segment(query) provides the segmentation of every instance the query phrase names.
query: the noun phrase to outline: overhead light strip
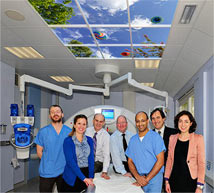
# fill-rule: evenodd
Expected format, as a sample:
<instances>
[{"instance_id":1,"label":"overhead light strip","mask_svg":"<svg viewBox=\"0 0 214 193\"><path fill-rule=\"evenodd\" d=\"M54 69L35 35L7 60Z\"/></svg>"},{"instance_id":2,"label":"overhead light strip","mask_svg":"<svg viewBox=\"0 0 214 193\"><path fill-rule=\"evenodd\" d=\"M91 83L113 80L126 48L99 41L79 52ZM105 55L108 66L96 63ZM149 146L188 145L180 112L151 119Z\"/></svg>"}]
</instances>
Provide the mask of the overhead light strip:
<instances>
[{"instance_id":1,"label":"overhead light strip","mask_svg":"<svg viewBox=\"0 0 214 193\"><path fill-rule=\"evenodd\" d=\"M34 48L30 47L3 47L7 50L18 57L22 59L42 59L45 57L43 56L37 52Z\"/></svg>"},{"instance_id":2,"label":"overhead light strip","mask_svg":"<svg viewBox=\"0 0 214 193\"><path fill-rule=\"evenodd\" d=\"M153 87L154 86L154 82L150 82L148 83L140 83L143 85L149 87Z\"/></svg>"},{"instance_id":3,"label":"overhead light strip","mask_svg":"<svg viewBox=\"0 0 214 193\"><path fill-rule=\"evenodd\" d=\"M194 12L196 8L196 5L186 5L183 12L179 22L181 24L189 24L193 15Z\"/></svg>"},{"instance_id":4,"label":"overhead light strip","mask_svg":"<svg viewBox=\"0 0 214 193\"><path fill-rule=\"evenodd\" d=\"M74 82L74 81L71 77L67 76L50 76L51 78L58 82Z\"/></svg>"},{"instance_id":5,"label":"overhead light strip","mask_svg":"<svg viewBox=\"0 0 214 193\"><path fill-rule=\"evenodd\" d=\"M153 60L155 59L152 59L148 60L135 60L135 68L138 69L157 69L159 66L160 61L159 59Z\"/></svg>"},{"instance_id":6,"label":"overhead light strip","mask_svg":"<svg viewBox=\"0 0 214 193\"><path fill-rule=\"evenodd\" d=\"M24 56L15 50L13 49L15 48L5 47L4 48L13 54L20 58L24 58Z\"/></svg>"}]
</instances>

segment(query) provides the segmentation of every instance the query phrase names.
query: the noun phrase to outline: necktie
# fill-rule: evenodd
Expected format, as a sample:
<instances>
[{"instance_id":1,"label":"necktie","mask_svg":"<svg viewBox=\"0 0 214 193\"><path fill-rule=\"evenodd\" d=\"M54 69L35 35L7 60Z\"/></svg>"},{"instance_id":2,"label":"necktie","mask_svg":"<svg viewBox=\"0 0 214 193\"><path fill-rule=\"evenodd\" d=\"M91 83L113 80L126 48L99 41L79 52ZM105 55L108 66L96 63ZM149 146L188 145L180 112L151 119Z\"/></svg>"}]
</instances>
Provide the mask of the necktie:
<instances>
[{"instance_id":1,"label":"necktie","mask_svg":"<svg viewBox=\"0 0 214 193\"><path fill-rule=\"evenodd\" d=\"M161 131L158 131L158 134L161 135Z\"/></svg>"},{"instance_id":2,"label":"necktie","mask_svg":"<svg viewBox=\"0 0 214 193\"><path fill-rule=\"evenodd\" d=\"M127 143L125 138L125 134L122 134L123 138L123 143L124 153L126 151L127 147Z\"/></svg>"},{"instance_id":3,"label":"necktie","mask_svg":"<svg viewBox=\"0 0 214 193\"><path fill-rule=\"evenodd\" d=\"M125 138L125 134L122 134L123 139L123 143L124 153L126 151L127 147L127 143ZM128 162L128 158L125 154L125 156Z\"/></svg>"},{"instance_id":4,"label":"necktie","mask_svg":"<svg viewBox=\"0 0 214 193\"><path fill-rule=\"evenodd\" d=\"M97 142L97 138L96 137L97 133L96 131L93 137L93 143L94 153L94 157L96 154L96 150Z\"/></svg>"}]
</instances>

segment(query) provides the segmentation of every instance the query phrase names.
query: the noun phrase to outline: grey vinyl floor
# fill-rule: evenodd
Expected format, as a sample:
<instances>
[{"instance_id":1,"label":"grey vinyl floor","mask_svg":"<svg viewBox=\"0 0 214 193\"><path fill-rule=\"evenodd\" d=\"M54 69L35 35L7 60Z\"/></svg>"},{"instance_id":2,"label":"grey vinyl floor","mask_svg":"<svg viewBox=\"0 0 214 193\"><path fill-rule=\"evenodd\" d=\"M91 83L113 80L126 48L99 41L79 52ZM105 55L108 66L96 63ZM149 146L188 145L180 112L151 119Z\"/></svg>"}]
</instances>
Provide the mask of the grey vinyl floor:
<instances>
[{"instance_id":1,"label":"grey vinyl floor","mask_svg":"<svg viewBox=\"0 0 214 193\"><path fill-rule=\"evenodd\" d=\"M8 193L15 193L16 191L16 193L20 192L18 193L29 192L27 193L35 192L39 192L39 177L35 178L34 178L30 180L29 180L27 184L20 184L15 186L14 190L9 191Z\"/></svg>"}]
</instances>

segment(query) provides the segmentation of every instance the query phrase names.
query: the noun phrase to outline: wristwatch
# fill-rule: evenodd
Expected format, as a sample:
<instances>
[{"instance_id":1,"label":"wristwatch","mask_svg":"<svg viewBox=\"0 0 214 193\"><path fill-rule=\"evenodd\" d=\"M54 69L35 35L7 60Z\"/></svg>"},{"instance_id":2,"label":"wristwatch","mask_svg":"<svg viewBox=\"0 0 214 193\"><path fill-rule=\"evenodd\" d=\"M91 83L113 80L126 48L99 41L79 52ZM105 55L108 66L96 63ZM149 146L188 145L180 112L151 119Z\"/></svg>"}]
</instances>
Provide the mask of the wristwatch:
<instances>
[{"instance_id":1,"label":"wristwatch","mask_svg":"<svg viewBox=\"0 0 214 193\"><path fill-rule=\"evenodd\" d=\"M197 188L201 189L202 191L204 187L204 185L201 185L197 184Z\"/></svg>"}]
</instances>

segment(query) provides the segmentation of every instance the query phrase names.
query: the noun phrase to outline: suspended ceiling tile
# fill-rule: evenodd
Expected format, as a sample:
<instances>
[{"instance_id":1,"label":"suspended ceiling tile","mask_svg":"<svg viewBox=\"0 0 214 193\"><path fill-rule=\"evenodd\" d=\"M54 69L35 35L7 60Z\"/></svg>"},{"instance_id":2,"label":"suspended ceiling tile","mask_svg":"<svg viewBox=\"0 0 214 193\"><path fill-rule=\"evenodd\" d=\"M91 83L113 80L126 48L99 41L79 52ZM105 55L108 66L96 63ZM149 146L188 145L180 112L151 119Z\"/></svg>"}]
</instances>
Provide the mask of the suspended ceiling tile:
<instances>
[{"instance_id":1,"label":"suspended ceiling tile","mask_svg":"<svg viewBox=\"0 0 214 193\"><path fill-rule=\"evenodd\" d=\"M59 46L51 45L53 46L49 46L43 45L45 46L34 46L34 50L35 49L41 54L46 58L44 59L68 59L75 60L75 58L68 48L61 45Z\"/></svg>"},{"instance_id":2,"label":"suspended ceiling tile","mask_svg":"<svg viewBox=\"0 0 214 193\"><path fill-rule=\"evenodd\" d=\"M190 34L189 37L186 42L186 46L189 48L190 48L199 54L203 54L211 56L212 55L213 43L213 37L211 37L200 31L193 29Z\"/></svg>"},{"instance_id":3,"label":"suspended ceiling tile","mask_svg":"<svg viewBox=\"0 0 214 193\"><path fill-rule=\"evenodd\" d=\"M189 27L193 27L195 22L197 19L203 5L205 1L197 0L191 1L193 0L179 0L178 2L174 16L174 18L172 24L173 27L185 27L183 28ZM193 15L189 24L181 24L179 23L180 19L182 16L185 6L186 5L195 5L197 6Z\"/></svg>"},{"instance_id":4,"label":"suspended ceiling tile","mask_svg":"<svg viewBox=\"0 0 214 193\"><path fill-rule=\"evenodd\" d=\"M214 8L213 1L211 0L206 0L205 3L204 7L203 7L201 12L200 12L199 16L196 21L194 27L199 30L203 32L211 37L213 37L214 23L213 6Z\"/></svg>"},{"instance_id":5,"label":"suspended ceiling tile","mask_svg":"<svg viewBox=\"0 0 214 193\"><path fill-rule=\"evenodd\" d=\"M156 78L155 84L155 88L160 88L158 89L163 90L170 74L170 73L172 70L176 62L175 60L161 60L158 71Z\"/></svg>"},{"instance_id":6,"label":"suspended ceiling tile","mask_svg":"<svg viewBox=\"0 0 214 193\"><path fill-rule=\"evenodd\" d=\"M6 28L2 28L4 29L1 29L1 46L7 47L14 46L22 46L26 44L26 43L23 38L21 38L16 34L14 34L14 31L10 29Z\"/></svg>"},{"instance_id":7,"label":"suspended ceiling tile","mask_svg":"<svg viewBox=\"0 0 214 193\"><path fill-rule=\"evenodd\" d=\"M43 21L43 20L27 0L1 0L1 15L2 19L7 26L10 27L17 27L19 28L23 26L31 27L40 26L47 26L46 22ZM17 21L10 18L5 15L5 11L8 11L6 10L11 10L16 11L25 17L26 18L22 21Z\"/></svg>"},{"instance_id":8,"label":"suspended ceiling tile","mask_svg":"<svg viewBox=\"0 0 214 193\"><path fill-rule=\"evenodd\" d=\"M184 44L188 37L191 30L191 27L186 27L186 26L184 27L178 27L172 28L169 34L169 35L168 39L167 44L174 45L172 44L180 45Z\"/></svg>"},{"instance_id":9,"label":"suspended ceiling tile","mask_svg":"<svg viewBox=\"0 0 214 193\"><path fill-rule=\"evenodd\" d=\"M163 59L166 58L168 60L176 60L178 58L180 51L181 50L183 46L173 45L167 45L167 46L164 51L163 55Z\"/></svg>"},{"instance_id":10,"label":"suspended ceiling tile","mask_svg":"<svg viewBox=\"0 0 214 193\"><path fill-rule=\"evenodd\" d=\"M185 51L182 51L180 57L180 59L187 65L183 66L183 67L187 72L191 73L191 77L192 76L195 74L196 70L197 70L203 66L204 64L209 58L206 58L208 57L201 54L198 54L190 49L185 49ZM186 66L186 69L185 67Z\"/></svg>"},{"instance_id":11,"label":"suspended ceiling tile","mask_svg":"<svg viewBox=\"0 0 214 193\"><path fill-rule=\"evenodd\" d=\"M32 28L26 28L22 27L24 28L15 28L17 29L13 32L15 33L20 37L26 41L24 42L26 42L31 45L47 45L45 46L54 45L62 45L61 43L55 35L51 30L52 29L47 29L47 27L42 28L44 27L36 28L38 27Z\"/></svg>"},{"instance_id":12,"label":"suspended ceiling tile","mask_svg":"<svg viewBox=\"0 0 214 193\"><path fill-rule=\"evenodd\" d=\"M154 82L158 71L153 69L135 69L135 71L133 73L133 78L137 81L141 83L142 82Z\"/></svg>"}]
</instances>

